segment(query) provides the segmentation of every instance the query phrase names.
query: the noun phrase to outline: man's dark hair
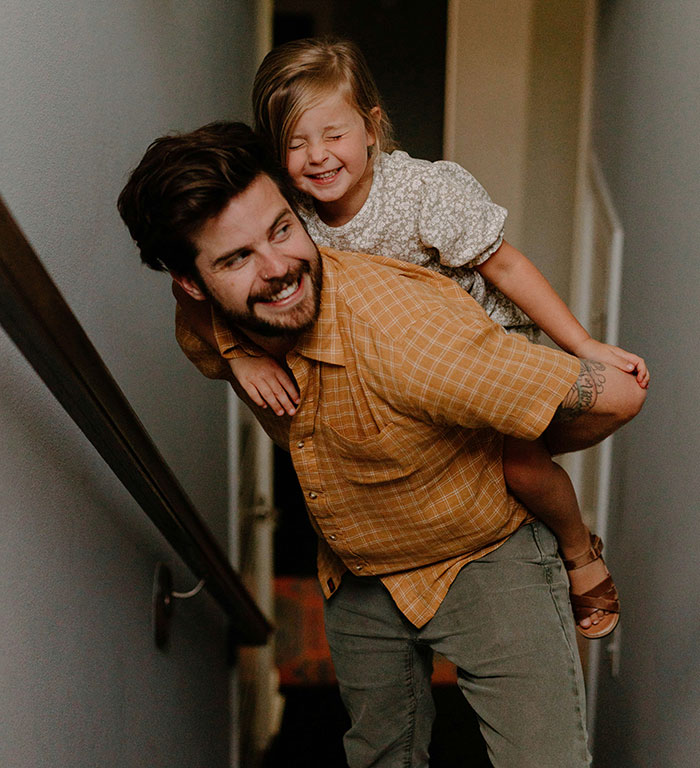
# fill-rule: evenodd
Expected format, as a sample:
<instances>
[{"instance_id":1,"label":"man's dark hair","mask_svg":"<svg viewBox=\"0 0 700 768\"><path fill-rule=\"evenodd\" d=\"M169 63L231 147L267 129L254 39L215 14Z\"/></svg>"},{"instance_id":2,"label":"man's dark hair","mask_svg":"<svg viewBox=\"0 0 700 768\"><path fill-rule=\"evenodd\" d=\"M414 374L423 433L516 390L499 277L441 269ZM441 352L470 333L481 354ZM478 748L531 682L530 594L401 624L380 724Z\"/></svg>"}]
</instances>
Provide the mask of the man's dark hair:
<instances>
[{"instance_id":1,"label":"man's dark hair","mask_svg":"<svg viewBox=\"0 0 700 768\"><path fill-rule=\"evenodd\" d=\"M198 253L192 239L207 221L221 212L233 198L244 192L258 176L267 175L276 183L281 193L294 208L294 195L286 174L273 159L269 150L247 125L234 122L214 122L189 133L164 136L154 141L132 173L118 200L118 210L138 248L143 262L152 269L170 271L178 275L198 277L194 261Z\"/></svg>"}]
</instances>

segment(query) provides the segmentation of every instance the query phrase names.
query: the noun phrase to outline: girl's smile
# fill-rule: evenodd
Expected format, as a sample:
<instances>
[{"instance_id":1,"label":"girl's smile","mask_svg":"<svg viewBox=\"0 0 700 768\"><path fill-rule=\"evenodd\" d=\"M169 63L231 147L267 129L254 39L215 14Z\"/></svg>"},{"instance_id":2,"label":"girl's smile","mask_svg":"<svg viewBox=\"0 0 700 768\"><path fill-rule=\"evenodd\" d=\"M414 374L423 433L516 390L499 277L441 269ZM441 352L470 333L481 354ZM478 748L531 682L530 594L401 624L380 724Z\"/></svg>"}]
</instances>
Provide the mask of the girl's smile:
<instances>
[{"instance_id":1,"label":"girl's smile","mask_svg":"<svg viewBox=\"0 0 700 768\"><path fill-rule=\"evenodd\" d=\"M309 174L306 176L315 183L319 185L323 185L328 184L333 182L339 173L341 169L337 168L336 169L328 171L323 172L318 174Z\"/></svg>"},{"instance_id":2,"label":"girl's smile","mask_svg":"<svg viewBox=\"0 0 700 768\"><path fill-rule=\"evenodd\" d=\"M318 103L304 112L293 129L288 148L286 164L291 178L297 188L313 197L319 216L330 225L338 226L350 220L360 209L367 198L371 187L373 162L367 149L375 144L375 135L365 124L364 120L343 93L334 92L327 95Z\"/></svg>"}]
</instances>

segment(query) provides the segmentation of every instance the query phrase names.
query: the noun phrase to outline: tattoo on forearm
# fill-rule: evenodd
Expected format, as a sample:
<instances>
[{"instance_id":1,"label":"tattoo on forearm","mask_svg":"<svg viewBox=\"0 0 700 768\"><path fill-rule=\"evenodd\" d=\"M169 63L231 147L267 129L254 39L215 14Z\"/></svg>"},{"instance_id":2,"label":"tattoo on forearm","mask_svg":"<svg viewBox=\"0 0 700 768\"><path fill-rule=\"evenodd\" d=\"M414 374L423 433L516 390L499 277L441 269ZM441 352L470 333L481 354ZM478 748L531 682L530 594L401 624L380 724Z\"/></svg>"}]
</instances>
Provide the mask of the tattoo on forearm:
<instances>
[{"instance_id":1,"label":"tattoo on forearm","mask_svg":"<svg viewBox=\"0 0 700 768\"><path fill-rule=\"evenodd\" d=\"M567 422L572 421L588 411L595 405L598 395L603 392L606 379L603 373L606 369L605 365L599 362L588 360L581 360L581 369L577 379L556 411L553 419L560 422Z\"/></svg>"}]
</instances>

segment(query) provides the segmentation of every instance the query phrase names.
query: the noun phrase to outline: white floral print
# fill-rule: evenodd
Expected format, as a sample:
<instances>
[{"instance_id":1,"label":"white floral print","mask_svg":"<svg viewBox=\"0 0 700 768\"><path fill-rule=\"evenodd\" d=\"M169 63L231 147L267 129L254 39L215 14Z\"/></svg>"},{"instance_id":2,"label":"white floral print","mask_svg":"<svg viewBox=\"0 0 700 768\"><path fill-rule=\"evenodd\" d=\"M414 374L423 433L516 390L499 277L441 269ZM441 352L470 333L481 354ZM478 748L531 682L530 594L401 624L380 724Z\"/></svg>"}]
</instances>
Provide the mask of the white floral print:
<instances>
[{"instance_id":1,"label":"white floral print","mask_svg":"<svg viewBox=\"0 0 700 768\"><path fill-rule=\"evenodd\" d=\"M405 152L395 150L392 154L381 153L376 160L370 193L361 210L347 224L337 227L327 226L310 206L300 211L312 238L319 245L346 251L373 253L419 264L449 277L470 293L484 308L489 316L509 331L518 331L534 341L537 330L530 319L512 302L482 277L475 267L488 259L501 245L507 211L494 203L476 179L458 164L446 161L431 162L412 158Z\"/></svg>"}]
</instances>

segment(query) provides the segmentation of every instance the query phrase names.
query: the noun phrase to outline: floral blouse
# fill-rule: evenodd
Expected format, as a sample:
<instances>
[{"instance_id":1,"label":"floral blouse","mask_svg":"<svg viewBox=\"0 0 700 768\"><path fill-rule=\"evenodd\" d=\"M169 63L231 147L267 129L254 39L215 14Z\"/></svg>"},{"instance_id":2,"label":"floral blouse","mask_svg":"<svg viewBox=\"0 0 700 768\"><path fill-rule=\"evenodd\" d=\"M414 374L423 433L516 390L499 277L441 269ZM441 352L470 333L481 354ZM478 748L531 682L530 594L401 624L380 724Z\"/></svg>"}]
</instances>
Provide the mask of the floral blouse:
<instances>
[{"instance_id":1,"label":"floral blouse","mask_svg":"<svg viewBox=\"0 0 700 768\"><path fill-rule=\"evenodd\" d=\"M509 331L518 331L534 341L537 331L531 320L512 302L482 277L475 267L487 260L501 246L507 210L493 203L476 179L458 164L446 161L431 162L413 158L403 151L395 151L391 154L381 153L375 162L371 191L361 210L346 224L336 227L327 226L310 206L300 211L310 235L317 245L345 251L373 253L421 265L453 279L479 302L491 318Z\"/></svg>"}]
</instances>

